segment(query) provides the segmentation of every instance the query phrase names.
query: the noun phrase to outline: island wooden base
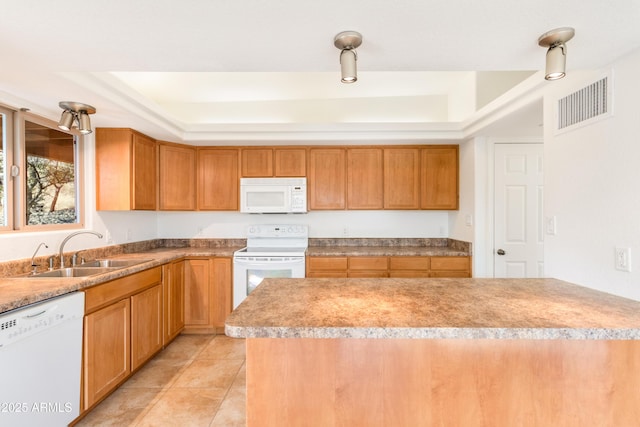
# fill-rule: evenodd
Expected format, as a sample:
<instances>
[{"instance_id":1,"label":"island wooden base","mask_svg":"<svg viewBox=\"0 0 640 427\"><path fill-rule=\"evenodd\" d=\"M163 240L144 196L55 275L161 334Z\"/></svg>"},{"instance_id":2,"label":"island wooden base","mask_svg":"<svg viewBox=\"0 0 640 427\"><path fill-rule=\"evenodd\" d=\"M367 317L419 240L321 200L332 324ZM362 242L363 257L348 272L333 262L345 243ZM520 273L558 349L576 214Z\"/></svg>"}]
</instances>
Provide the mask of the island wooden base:
<instances>
[{"instance_id":1,"label":"island wooden base","mask_svg":"<svg viewBox=\"0 0 640 427\"><path fill-rule=\"evenodd\" d=\"M265 426L463 426L640 426L640 341L544 340L461 340L361 339L295 339L247 338L247 423L248 427Z\"/></svg>"}]
</instances>

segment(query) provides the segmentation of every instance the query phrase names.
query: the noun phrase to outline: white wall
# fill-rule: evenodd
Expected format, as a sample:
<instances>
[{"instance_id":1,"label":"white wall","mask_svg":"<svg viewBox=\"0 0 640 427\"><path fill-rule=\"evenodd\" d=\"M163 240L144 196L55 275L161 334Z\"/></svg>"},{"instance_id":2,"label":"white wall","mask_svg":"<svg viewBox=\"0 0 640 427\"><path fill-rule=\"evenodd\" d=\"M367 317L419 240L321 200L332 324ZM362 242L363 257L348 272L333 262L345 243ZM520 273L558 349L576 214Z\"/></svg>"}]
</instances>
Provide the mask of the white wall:
<instances>
[{"instance_id":1,"label":"white wall","mask_svg":"<svg viewBox=\"0 0 640 427\"><path fill-rule=\"evenodd\" d=\"M545 216L557 216L557 235L545 235L545 269L547 275L608 292L640 300L640 116L637 111L640 98L640 51L635 51L601 72L570 72L567 78L549 85L544 96L545 150ZM554 106L557 100L601 78L608 69L613 69L613 98L614 116L574 130L556 135L550 124L555 123ZM615 246L631 248L632 272L622 272L614 269L614 250Z\"/></svg>"},{"instance_id":2,"label":"white wall","mask_svg":"<svg viewBox=\"0 0 640 427\"><path fill-rule=\"evenodd\" d=\"M286 215L282 214L256 215L231 212L158 212L158 237L163 238L246 238L246 228L252 224L269 224L276 223L309 225L309 234L311 238L332 237L340 238L345 237L404 237L409 238L448 237L448 213L444 211L316 211L305 214Z\"/></svg>"}]
</instances>

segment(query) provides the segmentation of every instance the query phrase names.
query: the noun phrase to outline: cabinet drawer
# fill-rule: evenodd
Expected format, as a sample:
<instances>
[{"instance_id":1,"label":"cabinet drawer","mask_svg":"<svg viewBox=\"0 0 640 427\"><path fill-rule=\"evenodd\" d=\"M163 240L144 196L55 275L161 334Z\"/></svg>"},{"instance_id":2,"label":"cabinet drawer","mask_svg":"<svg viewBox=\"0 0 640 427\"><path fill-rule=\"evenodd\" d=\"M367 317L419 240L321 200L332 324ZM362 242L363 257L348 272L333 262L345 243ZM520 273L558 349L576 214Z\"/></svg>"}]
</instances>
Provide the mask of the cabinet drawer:
<instances>
[{"instance_id":1,"label":"cabinet drawer","mask_svg":"<svg viewBox=\"0 0 640 427\"><path fill-rule=\"evenodd\" d=\"M347 278L347 274L346 270L340 271L332 271L327 270L323 271L311 271L307 272L306 277L309 278Z\"/></svg>"},{"instance_id":2,"label":"cabinet drawer","mask_svg":"<svg viewBox=\"0 0 640 427\"><path fill-rule=\"evenodd\" d=\"M335 270L346 271L347 269L347 257L308 257L308 269L311 271L337 271Z\"/></svg>"},{"instance_id":3,"label":"cabinet drawer","mask_svg":"<svg viewBox=\"0 0 640 427\"><path fill-rule=\"evenodd\" d=\"M394 278L422 278L435 277L430 274L428 270L393 270L389 272L389 277ZM445 277L443 273L443 277Z\"/></svg>"},{"instance_id":4,"label":"cabinet drawer","mask_svg":"<svg viewBox=\"0 0 640 427\"><path fill-rule=\"evenodd\" d=\"M388 267L388 257L374 257L358 256L356 257L349 257L349 271L358 270L381 270L386 271Z\"/></svg>"},{"instance_id":5,"label":"cabinet drawer","mask_svg":"<svg viewBox=\"0 0 640 427\"><path fill-rule=\"evenodd\" d=\"M463 256L452 256L450 257L431 257L431 270L446 270L450 271L454 270L459 271L470 271L470 258Z\"/></svg>"},{"instance_id":6,"label":"cabinet drawer","mask_svg":"<svg viewBox=\"0 0 640 427\"><path fill-rule=\"evenodd\" d=\"M390 270L430 270L430 256L400 256L398 257L390 257Z\"/></svg>"},{"instance_id":7,"label":"cabinet drawer","mask_svg":"<svg viewBox=\"0 0 640 427\"><path fill-rule=\"evenodd\" d=\"M431 272L429 277L455 278L469 278L471 277L470 272L465 270L465 271L460 270L456 271L451 270L447 271L433 271Z\"/></svg>"},{"instance_id":8,"label":"cabinet drawer","mask_svg":"<svg viewBox=\"0 0 640 427\"><path fill-rule=\"evenodd\" d=\"M387 270L361 270L353 271L353 270L348 273L348 278L384 278L389 277Z\"/></svg>"},{"instance_id":9,"label":"cabinet drawer","mask_svg":"<svg viewBox=\"0 0 640 427\"><path fill-rule=\"evenodd\" d=\"M161 278L161 266L150 269L92 287L85 291L85 314L123 298L132 295L160 282Z\"/></svg>"}]
</instances>

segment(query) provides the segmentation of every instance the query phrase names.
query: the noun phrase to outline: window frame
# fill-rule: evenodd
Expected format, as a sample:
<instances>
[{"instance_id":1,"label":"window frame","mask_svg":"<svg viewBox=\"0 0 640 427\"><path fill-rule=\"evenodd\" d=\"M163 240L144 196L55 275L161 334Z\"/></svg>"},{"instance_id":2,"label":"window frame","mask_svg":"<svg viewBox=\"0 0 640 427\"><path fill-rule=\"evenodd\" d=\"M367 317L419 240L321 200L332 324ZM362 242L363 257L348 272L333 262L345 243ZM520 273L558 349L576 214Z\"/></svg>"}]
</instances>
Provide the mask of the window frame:
<instances>
[{"instance_id":1,"label":"window frame","mask_svg":"<svg viewBox=\"0 0 640 427\"><path fill-rule=\"evenodd\" d=\"M0 113L4 113L7 118L10 113L13 118L11 122L7 119L7 135L11 132L11 137L7 136L7 154L8 177L11 181L11 186L5 185L5 190L7 194L7 209L8 213L7 226L0 226L0 233L40 232L49 231L83 229L85 225L84 174L84 137L77 130L63 131L57 127L57 122L37 115L24 110L12 110L0 105ZM74 162L76 209L76 222L67 224L51 224L31 225L27 224L26 213L26 207L27 169L25 123L27 121L73 136L74 142ZM11 172L13 165L17 165L19 169L18 175L14 177Z\"/></svg>"},{"instance_id":2,"label":"window frame","mask_svg":"<svg viewBox=\"0 0 640 427\"><path fill-rule=\"evenodd\" d=\"M0 233L13 231L14 213L13 198L15 177L12 176L12 165L15 164L14 159L14 137L13 128L15 111L0 104L0 114L4 114L4 119L2 128L3 132L3 145L6 179L4 183L5 200L6 204L5 209L5 224L0 224Z\"/></svg>"}]
</instances>

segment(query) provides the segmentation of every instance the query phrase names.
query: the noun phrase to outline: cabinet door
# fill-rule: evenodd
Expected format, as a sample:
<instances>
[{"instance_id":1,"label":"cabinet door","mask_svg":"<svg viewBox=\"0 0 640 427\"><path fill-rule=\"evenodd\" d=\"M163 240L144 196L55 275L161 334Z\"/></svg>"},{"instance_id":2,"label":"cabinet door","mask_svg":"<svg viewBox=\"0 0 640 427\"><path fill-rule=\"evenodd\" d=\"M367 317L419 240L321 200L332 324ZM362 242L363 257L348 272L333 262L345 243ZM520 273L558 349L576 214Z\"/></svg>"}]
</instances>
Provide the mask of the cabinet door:
<instances>
[{"instance_id":1,"label":"cabinet door","mask_svg":"<svg viewBox=\"0 0 640 427\"><path fill-rule=\"evenodd\" d=\"M132 199L132 208L136 210L155 210L157 206L156 201L157 197L156 170L156 143L152 139L137 133L133 133L133 181L132 186L133 190Z\"/></svg>"},{"instance_id":2,"label":"cabinet door","mask_svg":"<svg viewBox=\"0 0 640 427\"><path fill-rule=\"evenodd\" d=\"M155 210L157 194L156 175L156 144L154 140L127 128L97 128L95 138L96 210Z\"/></svg>"},{"instance_id":3,"label":"cabinet door","mask_svg":"<svg viewBox=\"0 0 640 427\"><path fill-rule=\"evenodd\" d=\"M346 205L346 161L345 150L341 148L315 148L310 149L308 189L310 198L308 207L312 210L336 210L345 209Z\"/></svg>"},{"instance_id":4,"label":"cabinet door","mask_svg":"<svg viewBox=\"0 0 640 427\"><path fill-rule=\"evenodd\" d=\"M306 177L306 149L302 148L274 148L274 161L275 165L274 172L276 177Z\"/></svg>"},{"instance_id":5,"label":"cabinet door","mask_svg":"<svg viewBox=\"0 0 640 427\"><path fill-rule=\"evenodd\" d=\"M388 257L384 256L349 256L348 261L349 268L348 277L358 278L371 278L388 277Z\"/></svg>"},{"instance_id":6,"label":"cabinet door","mask_svg":"<svg viewBox=\"0 0 640 427\"><path fill-rule=\"evenodd\" d=\"M347 277L348 261L347 257L333 257L315 256L306 258L306 277L328 278Z\"/></svg>"},{"instance_id":7,"label":"cabinet door","mask_svg":"<svg viewBox=\"0 0 640 427\"><path fill-rule=\"evenodd\" d=\"M430 256L392 256L389 260L390 277L419 278L430 277Z\"/></svg>"},{"instance_id":8,"label":"cabinet door","mask_svg":"<svg viewBox=\"0 0 640 427\"><path fill-rule=\"evenodd\" d=\"M84 409L89 408L116 387L131 373L130 356L130 299L127 298L85 316L84 321L84 345L83 365Z\"/></svg>"},{"instance_id":9,"label":"cabinet door","mask_svg":"<svg viewBox=\"0 0 640 427\"><path fill-rule=\"evenodd\" d=\"M249 148L241 150L242 166L241 170L242 172L242 177L273 177L273 150L270 148Z\"/></svg>"},{"instance_id":10,"label":"cabinet door","mask_svg":"<svg viewBox=\"0 0 640 427\"><path fill-rule=\"evenodd\" d=\"M449 146L445 147L435 147L423 148L421 151L421 209L433 209L454 210L458 209L458 177L459 173L458 160L458 146Z\"/></svg>"},{"instance_id":11,"label":"cabinet door","mask_svg":"<svg viewBox=\"0 0 640 427\"><path fill-rule=\"evenodd\" d=\"M163 298L164 310L164 322L163 345L167 345L172 340L184 329L184 261L178 261L163 266L163 278L164 294Z\"/></svg>"},{"instance_id":12,"label":"cabinet door","mask_svg":"<svg viewBox=\"0 0 640 427\"><path fill-rule=\"evenodd\" d=\"M419 201L420 161L420 153L418 148L384 148L384 209L419 209L420 205Z\"/></svg>"},{"instance_id":13,"label":"cabinet door","mask_svg":"<svg viewBox=\"0 0 640 427\"><path fill-rule=\"evenodd\" d=\"M159 144L159 209L164 210L195 210L196 206L196 152L195 148L175 145Z\"/></svg>"},{"instance_id":14,"label":"cabinet door","mask_svg":"<svg viewBox=\"0 0 640 427\"><path fill-rule=\"evenodd\" d=\"M238 149L200 149L198 152L198 209L205 210L239 210L239 170L238 161L239 153Z\"/></svg>"},{"instance_id":15,"label":"cabinet door","mask_svg":"<svg viewBox=\"0 0 640 427\"><path fill-rule=\"evenodd\" d=\"M131 370L134 371L162 348L162 325L163 316L162 307L162 286L159 282L157 285L142 292L131 296Z\"/></svg>"},{"instance_id":16,"label":"cabinet door","mask_svg":"<svg viewBox=\"0 0 640 427\"><path fill-rule=\"evenodd\" d=\"M431 270L430 277L471 277L471 257L465 256L435 256L431 258Z\"/></svg>"},{"instance_id":17,"label":"cabinet door","mask_svg":"<svg viewBox=\"0 0 640 427\"><path fill-rule=\"evenodd\" d=\"M352 148L347 150L347 209L382 209L384 205L383 196L383 149L379 148Z\"/></svg>"},{"instance_id":18,"label":"cabinet door","mask_svg":"<svg viewBox=\"0 0 640 427\"><path fill-rule=\"evenodd\" d=\"M211 260L212 276L211 286L212 290L212 327L215 327L219 332L224 332L224 327L227 316L232 312L232 262L231 258L214 258Z\"/></svg>"},{"instance_id":19,"label":"cabinet door","mask_svg":"<svg viewBox=\"0 0 640 427\"><path fill-rule=\"evenodd\" d=\"M184 261L185 310L185 328L196 327L208 327L211 323L211 303L212 297L210 283L210 265L208 259L190 259Z\"/></svg>"}]
</instances>

